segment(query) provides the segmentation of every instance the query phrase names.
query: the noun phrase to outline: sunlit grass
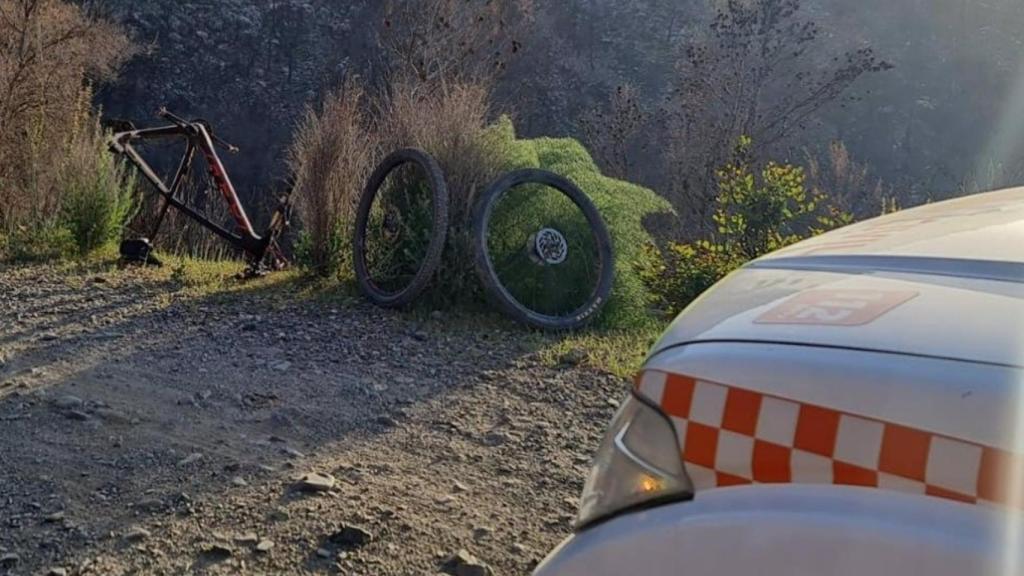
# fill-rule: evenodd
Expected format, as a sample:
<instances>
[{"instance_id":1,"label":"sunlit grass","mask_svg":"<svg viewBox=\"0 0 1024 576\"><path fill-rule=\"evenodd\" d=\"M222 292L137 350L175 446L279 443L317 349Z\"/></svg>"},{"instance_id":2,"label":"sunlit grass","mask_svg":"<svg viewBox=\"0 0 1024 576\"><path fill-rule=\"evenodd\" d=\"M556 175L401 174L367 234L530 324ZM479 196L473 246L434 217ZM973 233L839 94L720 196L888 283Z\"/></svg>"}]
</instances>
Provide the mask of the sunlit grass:
<instances>
[{"instance_id":1,"label":"sunlit grass","mask_svg":"<svg viewBox=\"0 0 1024 576\"><path fill-rule=\"evenodd\" d=\"M271 273L259 278L240 279L246 264L236 259L207 259L159 253L163 267L126 266L120 263L116 245L95 251L82 259L52 262L53 268L66 274L69 284L82 286L99 276L113 285L130 282L141 283L160 293L154 302L162 307L176 302L194 305L219 301L252 299L255 307L283 309L302 301L313 301L343 308L361 301L351 276L321 277L296 268ZM480 302L444 309L440 320L433 317L434 310L425 299L423 304L401 312L411 321L422 324L428 332L452 330L498 332L521 343L524 352L534 354L544 365L578 367L606 372L624 378L631 378L640 367L650 347L665 328L661 323L650 321L639 327L615 330L592 329L569 334L545 334L521 327Z\"/></svg>"},{"instance_id":2,"label":"sunlit grass","mask_svg":"<svg viewBox=\"0 0 1024 576\"><path fill-rule=\"evenodd\" d=\"M273 272L257 278L241 278L246 265L238 259L212 259L162 253L157 254L163 266L124 265L120 262L117 246L108 246L79 259L59 261L52 264L57 270L68 274L69 282L83 282L98 275L113 283L132 280L160 285L175 299L195 300L221 297L257 295L263 299L289 301L316 299L343 301L354 298L355 290L352 282L310 275L296 268Z\"/></svg>"},{"instance_id":3,"label":"sunlit grass","mask_svg":"<svg viewBox=\"0 0 1024 576\"><path fill-rule=\"evenodd\" d=\"M664 325L650 321L640 327L618 330L593 329L569 334L543 334L523 328L483 305L476 304L463 309L448 309L443 312L443 322L432 321L433 310L428 306L416 306L402 313L412 320L428 326L432 324L446 330L502 331L519 340L525 348L535 353L542 363L549 366L569 365L602 371L624 378L631 378L640 367L649 349L664 330ZM258 296L264 304L284 307L302 300L315 300L340 305L358 302L359 294L350 279L324 278L309 275L296 269L273 273L258 279L240 280L236 277L243 267L241 263L231 260L205 260L183 257L167 257L163 269L155 273L155 278L166 280L179 287L184 297L195 299L246 297Z\"/></svg>"},{"instance_id":4,"label":"sunlit grass","mask_svg":"<svg viewBox=\"0 0 1024 576\"><path fill-rule=\"evenodd\" d=\"M601 370L623 378L632 378L641 366L650 348L662 332L663 327L652 324L643 327L617 331L588 331L558 337L550 336L543 337L548 341L540 352L541 359L548 365L571 364Z\"/></svg>"}]
</instances>

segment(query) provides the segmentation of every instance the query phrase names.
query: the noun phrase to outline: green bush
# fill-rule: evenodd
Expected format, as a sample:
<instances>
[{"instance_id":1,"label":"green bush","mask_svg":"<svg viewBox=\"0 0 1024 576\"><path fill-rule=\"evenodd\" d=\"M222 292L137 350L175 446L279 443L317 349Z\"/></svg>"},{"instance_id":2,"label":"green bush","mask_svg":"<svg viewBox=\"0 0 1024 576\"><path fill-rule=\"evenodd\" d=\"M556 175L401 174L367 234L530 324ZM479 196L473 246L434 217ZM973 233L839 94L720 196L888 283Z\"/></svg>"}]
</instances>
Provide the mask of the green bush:
<instances>
[{"instance_id":1,"label":"green bush","mask_svg":"<svg viewBox=\"0 0 1024 576\"><path fill-rule=\"evenodd\" d=\"M322 246L317 250L318 245L309 231L304 229L299 233L294 245L294 259L296 264L303 269L325 276L335 276L347 271L352 262L349 256L351 243L350 235L340 221L327 236Z\"/></svg>"},{"instance_id":2,"label":"green bush","mask_svg":"<svg viewBox=\"0 0 1024 576\"><path fill-rule=\"evenodd\" d=\"M661 306L671 315L680 312L701 294L727 275L748 261L801 240L850 223L853 216L835 207L824 194L808 192L803 169L792 165L769 162L758 168L750 157L751 139L743 137L737 145L733 161L717 171L718 189L714 219L718 231L709 238L692 243L669 243L661 251L649 246L648 252L661 258L648 261L641 271L642 280L656 296Z\"/></svg>"},{"instance_id":3,"label":"green bush","mask_svg":"<svg viewBox=\"0 0 1024 576\"><path fill-rule=\"evenodd\" d=\"M670 242L661 251L653 245L647 245L645 249L649 255L646 266L641 269L640 273L644 282L656 296L660 308L672 315L678 313L699 296L731 272L745 263L745 259L738 255L729 251L725 246L704 240L690 244Z\"/></svg>"},{"instance_id":4,"label":"green bush","mask_svg":"<svg viewBox=\"0 0 1024 576\"><path fill-rule=\"evenodd\" d=\"M598 325L613 328L634 327L648 322L654 297L645 285L639 271L655 265L649 261L656 256L643 248L653 242L642 222L650 214L672 212L669 204L650 190L603 176L586 149L573 139L518 139L511 119L503 117L489 127L484 125L486 94L467 86L463 89L414 98L399 90L390 99L380 139L389 143L385 149L409 145L422 148L437 159L445 173L451 198L449 238L433 290L423 297L422 304L437 307L482 302L483 295L474 270L471 225L472 208L489 183L508 171L523 168L540 168L559 174L576 183L594 202L609 227L616 253L616 278L611 300ZM569 217L579 212L560 194L524 186L508 196L507 209L519 216L516 229L502 229L500 216L496 214L491 234L513 250L526 244L529 234L551 224L568 235L589 235L589 229ZM401 272L410 268L409 262L419 262L418 252L427 240L420 235L430 224L416 220L401 222L405 244L373 243L383 248L372 258L375 279L402 278ZM561 275L555 285L565 292L558 294L525 279L519 289L527 291L525 298L560 308L561 301L585 297L578 289L594 285L584 275L596 271L591 262L574 262L557 270ZM351 218L337 217L346 234L318 240L311 233L300 237L296 247L296 261L316 264L313 242L328 242L330 246L318 246L324 254L345 253ZM398 178L403 197L426 197L426 192ZM387 223L381 214L370 216L371 229L387 231ZM382 196L384 207L392 189L389 184Z\"/></svg>"},{"instance_id":5,"label":"green bush","mask_svg":"<svg viewBox=\"0 0 1024 576\"><path fill-rule=\"evenodd\" d=\"M603 176L587 150L577 140L544 138L529 140L517 139L512 123L506 116L489 129L488 144L503 161L502 171L531 167L544 169L566 177L582 189L592 200L607 224L615 249L616 271L614 289L607 308L598 325L607 328L634 327L648 322L653 295L645 285L640 271L654 265L652 253L643 249L653 241L642 223L647 216L671 211L670 205L652 191L636 185ZM507 200L508 210L517 214L519 229L539 228L552 223L570 238L574 233L587 234L581 218L574 222L568 220L578 211L563 196L554 194L541 195L524 186ZM594 285L585 275L594 271L585 261L580 267L565 266L560 281L568 288L564 298L573 298L572 287ZM504 233L505 241L514 244L524 242L514 232ZM500 228L502 219L496 213L494 223ZM502 229L493 231L491 236L503 237ZM540 300L551 298L551 294L536 294ZM536 224L522 227L523 221Z\"/></svg>"},{"instance_id":6,"label":"green bush","mask_svg":"<svg viewBox=\"0 0 1024 576\"><path fill-rule=\"evenodd\" d=\"M104 133L96 126L92 132L81 136L60 168L59 182L62 193L59 224L70 232L79 255L84 255L120 238L123 228L133 216L137 205L135 194L137 177L126 166L124 162L116 158L106 150Z\"/></svg>"},{"instance_id":7,"label":"green bush","mask_svg":"<svg viewBox=\"0 0 1024 576\"><path fill-rule=\"evenodd\" d=\"M63 259L72 257L78 250L72 232L66 227L53 223L46 224L41 223L30 226L20 226L12 231L6 242L6 249L0 252L4 258L16 262L43 262Z\"/></svg>"},{"instance_id":8,"label":"green bush","mask_svg":"<svg viewBox=\"0 0 1024 576\"><path fill-rule=\"evenodd\" d=\"M133 215L136 207L135 192L136 178L125 165L106 150L104 133L93 118L73 124L60 159L51 169L53 194L52 202L29 206L30 210L9 228L4 246L0 246L0 257L11 260L35 262L61 259L85 255L118 239L124 227Z\"/></svg>"}]
</instances>

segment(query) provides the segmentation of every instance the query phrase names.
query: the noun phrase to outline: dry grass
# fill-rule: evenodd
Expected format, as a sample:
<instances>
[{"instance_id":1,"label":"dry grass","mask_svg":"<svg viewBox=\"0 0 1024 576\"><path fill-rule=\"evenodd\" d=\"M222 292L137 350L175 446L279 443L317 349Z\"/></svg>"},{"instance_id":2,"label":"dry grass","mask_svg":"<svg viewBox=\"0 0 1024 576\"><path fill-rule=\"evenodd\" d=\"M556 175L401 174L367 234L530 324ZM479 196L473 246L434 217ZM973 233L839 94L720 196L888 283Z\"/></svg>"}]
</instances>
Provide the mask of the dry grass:
<instances>
[{"instance_id":1,"label":"dry grass","mask_svg":"<svg viewBox=\"0 0 1024 576\"><path fill-rule=\"evenodd\" d=\"M886 211L886 205L897 201L893 194L892 188L884 184L881 179L872 176L868 167L854 160L843 142L834 140L830 144L823 160L810 153L806 153L807 171L809 188L814 193L831 199L841 209L852 214L859 219L873 217Z\"/></svg>"},{"instance_id":2,"label":"dry grass","mask_svg":"<svg viewBox=\"0 0 1024 576\"><path fill-rule=\"evenodd\" d=\"M450 196L448 241L435 287L429 297L432 306L443 306L458 300L463 301L479 288L469 256L472 252L470 219L476 199L498 176L502 155L493 149L486 131L490 109L491 91L489 84L481 81L427 83L409 78L394 80L379 108L377 122L382 141L387 149L414 147L425 151L436 159L444 173Z\"/></svg>"},{"instance_id":3,"label":"dry grass","mask_svg":"<svg viewBox=\"0 0 1024 576\"><path fill-rule=\"evenodd\" d=\"M132 236L149 238L163 252L213 260L220 260L240 256L240 252L194 220L177 210L171 209L167 212L156 236L152 235L164 204L163 198L152 192L148 182L142 185L146 190L141 199L141 208L129 227ZM206 217L230 230L235 226L229 211L220 198L220 193L214 189L205 180L189 182L181 197L185 197L190 205L199 209Z\"/></svg>"},{"instance_id":4,"label":"dry grass","mask_svg":"<svg viewBox=\"0 0 1024 576\"><path fill-rule=\"evenodd\" d=\"M376 124L381 140L387 150L411 146L424 150L436 159L444 171L451 198L450 214L453 225L457 230L466 222L475 198L497 176L497 167L493 152L487 145L485 134L490 108L491 90L488 84L480 82L454 83L425 83L410 79L398 79L391 83L388 94L383 98L378 110Z\"/></svg>"},{"instance_id":5,"label":"dry grass","mask_svg":"<svg viewBox=\"0 0 1024 576\"><path fill-rule=\"evenodd\" d=\"M15 226L37 225L38 221L52 218L60 204L60 176L54 168L76 143L76 130L88 129L92 91L82 86L110 78L132 52L131 42L114 24L92 16L86 8L61 0L0 0L0 230L12 231Z\"/></svg>"},{"instance_id":6,"label":"dry grass","mask_svg":"<svg viewBox=\"0 0 1024 576\"><path fill-rule=\"evenodd\" d=\"M350 79L337 91L330 94L319 109L308 111L289 153L289 165L296 181L294 196L298 216L304 231L304 238L300 245L305 265L321 274L328 274L338 269L347 254L348 230L365 181L379 153L379 134L370 129L364 110L365 92L355 79Z\"/></svg>"},{"instance_id":7,"label":"dry grass","mask_svg":"<svg viewBox=\"0 0 1024 576\"><path fill-rule=\"evenodd\" d=\"M465 283L471 281L467 258L457 256L469 254L468 232L471 209L477 196L497 176L499 156L489 148L486 132L491 94L489 86L481 82L426 82L411 76L394 77L382 92L370 98L355 80L350 80L339 90L329 95L321 107L308 113L292 145L290 153L290 167L297 184L295 195L300 225L304 231L299 247L302 261L311 269L324 274L347 270L351 231L355 208L368 176L377 161L385 154L397 149L410 147L422 149L435 158L442 167L450 192L451 243L440 276L447 282Z\"/></svg>"}]
</instances>

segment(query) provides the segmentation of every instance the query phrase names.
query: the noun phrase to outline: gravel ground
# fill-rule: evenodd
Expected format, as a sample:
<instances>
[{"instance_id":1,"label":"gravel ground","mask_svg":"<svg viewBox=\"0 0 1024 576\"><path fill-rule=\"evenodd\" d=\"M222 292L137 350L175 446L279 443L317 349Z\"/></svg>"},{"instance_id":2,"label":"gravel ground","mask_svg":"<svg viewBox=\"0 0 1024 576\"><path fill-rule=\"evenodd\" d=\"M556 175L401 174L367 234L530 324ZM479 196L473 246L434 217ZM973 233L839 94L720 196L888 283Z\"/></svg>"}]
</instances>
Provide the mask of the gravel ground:
<instances>
[{"instance_id":1,"label":"gravel ground","mask_svg":"<svg viewBox=\"0 0 1024 576\"><path fill-rule=\"evenodd\" d=\"M48 267L0 268L0 574L438 574L525 574L569 532L589 458L627 385L616 377L569 366L557 368L541 365L523 333L505 328L465 326L437 314L426 322L362 305L279 299L281 295L261 292L205 297L175 295L173 283L136 271L73 273Z\"/></svg>"}]
</instances>

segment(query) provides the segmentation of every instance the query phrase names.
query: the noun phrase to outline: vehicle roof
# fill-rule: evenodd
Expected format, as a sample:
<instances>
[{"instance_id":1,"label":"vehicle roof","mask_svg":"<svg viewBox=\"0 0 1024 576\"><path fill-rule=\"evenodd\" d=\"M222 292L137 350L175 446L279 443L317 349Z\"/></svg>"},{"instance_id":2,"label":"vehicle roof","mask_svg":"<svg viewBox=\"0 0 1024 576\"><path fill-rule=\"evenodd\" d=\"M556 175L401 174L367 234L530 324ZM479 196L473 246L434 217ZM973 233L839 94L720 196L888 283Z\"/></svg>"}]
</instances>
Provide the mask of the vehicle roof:
<instances>
[{"instance_id":1,"label":"vehicle roof","mask_svg":"<svg viewBox=\"0 0 1024 576\"><path fill-rule=\"evenodd\" d=\"M706 293L681 315L655 347L654 352L690 342L715 340L789 343L871 350L1011 366L1024 365L1022 329L1024 325L1024 187L938 203L877 218L808 240L754 261Z\"/></svg>"}]
</instances>

